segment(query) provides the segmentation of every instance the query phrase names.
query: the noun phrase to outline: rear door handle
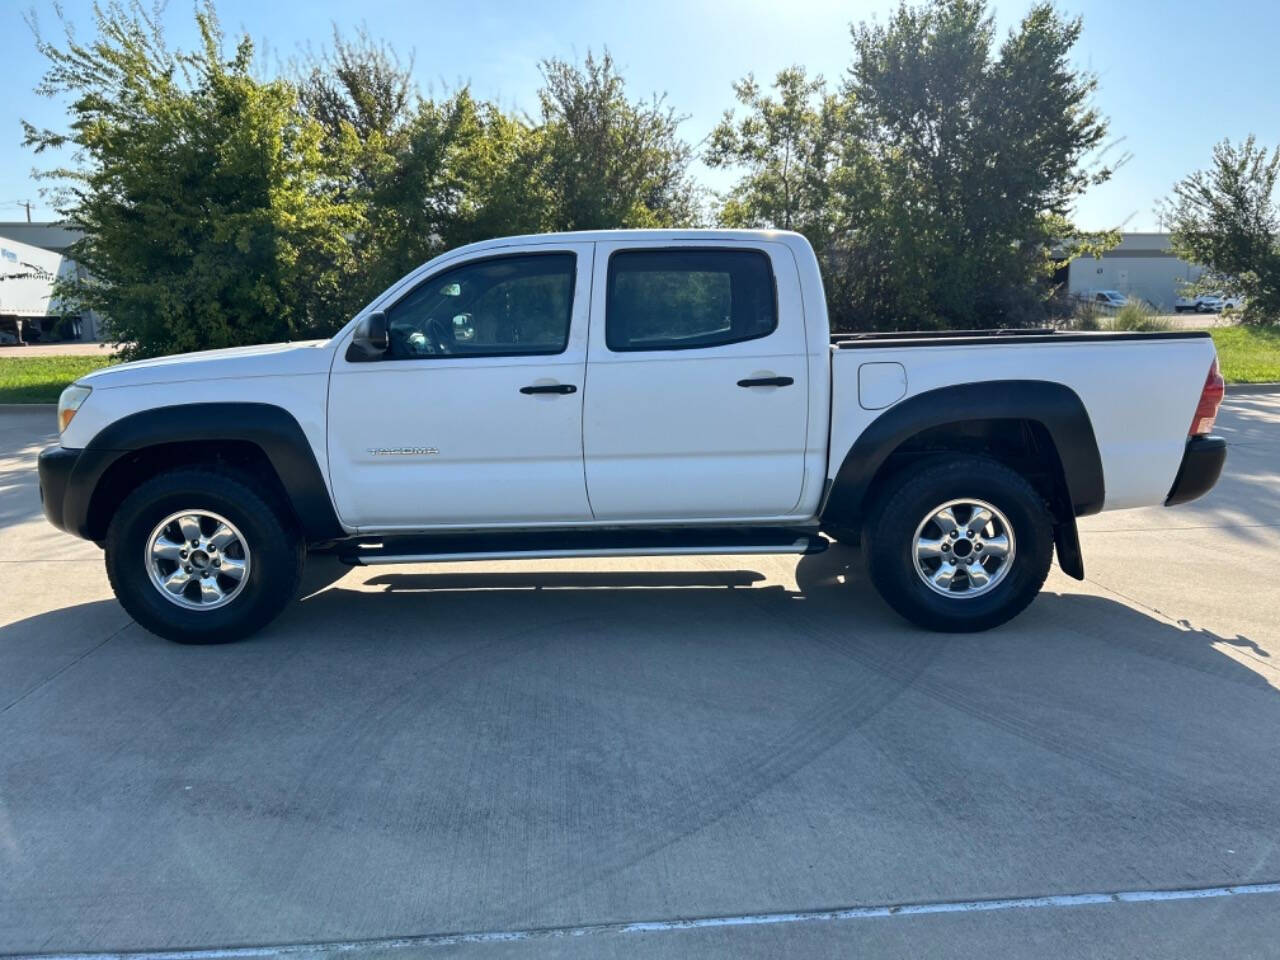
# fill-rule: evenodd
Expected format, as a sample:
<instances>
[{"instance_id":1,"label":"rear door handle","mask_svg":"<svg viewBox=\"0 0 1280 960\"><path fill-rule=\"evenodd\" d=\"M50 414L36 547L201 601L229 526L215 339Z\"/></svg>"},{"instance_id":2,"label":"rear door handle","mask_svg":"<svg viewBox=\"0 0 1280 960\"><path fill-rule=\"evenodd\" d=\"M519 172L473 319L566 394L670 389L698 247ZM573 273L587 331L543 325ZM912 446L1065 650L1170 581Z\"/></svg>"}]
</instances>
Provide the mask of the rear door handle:
<instances>
[{"instance_id":1,"label":"rear door handle","mask_svg":"<svg viewBox=\"0 0 1280 960\"><path fill-rule=\"evenodd\" d=\"M568 384L545 384L541 385L531 385L520 388L520 392L527 395L540 394L574 394L577 390L576 385Z\"/></svg>"},{"instance_id":2,"label":"rear door handle","mask_svg":"<svg viewBox=\"0 0 1280 960\"><path fill-rule=\"evenodd\" d=\"M740 387L773 386L781 387L794 384L794 380L792 377L780 376L775 377L753 378L739 380L736 384Z\"/></svg>"}]
</instances>

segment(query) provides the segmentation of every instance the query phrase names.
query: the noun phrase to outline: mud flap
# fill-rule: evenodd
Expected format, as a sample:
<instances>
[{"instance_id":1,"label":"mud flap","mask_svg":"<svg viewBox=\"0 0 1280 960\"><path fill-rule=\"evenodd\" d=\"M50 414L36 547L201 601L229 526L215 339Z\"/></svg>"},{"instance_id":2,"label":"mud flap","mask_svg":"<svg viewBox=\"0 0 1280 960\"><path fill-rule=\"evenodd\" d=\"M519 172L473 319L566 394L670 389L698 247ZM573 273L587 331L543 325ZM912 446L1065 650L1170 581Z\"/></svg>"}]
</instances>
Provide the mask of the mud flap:
<instances>
[{"instance_id":1,"label":"mud flap","mask_svg":"<svg viewBox=\"0 0 1280 960\"><path fill-rule=\"evenodd\" d=\"M1058 563L1063 572L1077 580L1084 580L1084 565L1075 518L1054 525L1054 542Z\"/></svg>"}]
</instances>

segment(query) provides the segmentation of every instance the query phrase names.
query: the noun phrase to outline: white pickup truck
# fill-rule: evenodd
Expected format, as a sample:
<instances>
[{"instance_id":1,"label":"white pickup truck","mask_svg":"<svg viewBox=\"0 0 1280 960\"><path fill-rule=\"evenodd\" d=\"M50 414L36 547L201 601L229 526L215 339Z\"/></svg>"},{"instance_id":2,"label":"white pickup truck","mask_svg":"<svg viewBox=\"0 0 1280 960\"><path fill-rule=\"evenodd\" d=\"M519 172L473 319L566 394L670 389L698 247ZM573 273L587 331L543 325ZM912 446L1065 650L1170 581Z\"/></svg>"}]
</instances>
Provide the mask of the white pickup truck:
<instances>
[{"instance_id":1,"label":"white pickup truck","mask_svg":"<svg viewBox=\"0 0 1280 960\"><path fill-rule=\"evenodd\" d=\"M1210 434L1224 388L1207 334L1014 332L830 335L819 264L804 237L780 231L611 231L502 238L453 250L420 267L387 290L330 340L213 351L124 364L92 373L65 390L58 408L60 443L39 456L41 496L51 523L103 546L111 584L129 615L153 632L179 642L212 643L243 637L270 622L296 595L307 550L330 550L352 565L585 556L807 553L860 537L870 578L893 609L920 625L944 631L976 631L1005 622L1031 602L1046 578L1055 547L1064 572L1084 577L1074 518L1106 509L1186 502L1213 487L1225 462L1225 441Z\"/></svg>"}]
</instances>

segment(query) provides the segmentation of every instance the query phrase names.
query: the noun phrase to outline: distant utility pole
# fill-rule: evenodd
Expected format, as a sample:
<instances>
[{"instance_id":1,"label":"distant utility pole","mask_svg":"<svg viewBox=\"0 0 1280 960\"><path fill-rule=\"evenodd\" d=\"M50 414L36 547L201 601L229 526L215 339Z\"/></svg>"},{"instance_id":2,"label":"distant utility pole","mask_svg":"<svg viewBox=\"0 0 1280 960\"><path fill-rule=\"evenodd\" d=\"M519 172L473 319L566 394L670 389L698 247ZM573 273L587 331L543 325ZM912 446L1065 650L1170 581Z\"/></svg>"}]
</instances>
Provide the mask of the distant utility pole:
<instances>
[{"instance_id":1,"label":"distant utility pole","mask_svg":"<svg viewBox=\"0 0 1280 960\"><path fill-rule=\"evenodd\" d=\"M31 212L34 205L30 200L14 200L12 201L4 201L0 202L0 206L15 205L23 207L25 210L27 223L32 223L32 217Z\"/></svg>"}]
</instances>

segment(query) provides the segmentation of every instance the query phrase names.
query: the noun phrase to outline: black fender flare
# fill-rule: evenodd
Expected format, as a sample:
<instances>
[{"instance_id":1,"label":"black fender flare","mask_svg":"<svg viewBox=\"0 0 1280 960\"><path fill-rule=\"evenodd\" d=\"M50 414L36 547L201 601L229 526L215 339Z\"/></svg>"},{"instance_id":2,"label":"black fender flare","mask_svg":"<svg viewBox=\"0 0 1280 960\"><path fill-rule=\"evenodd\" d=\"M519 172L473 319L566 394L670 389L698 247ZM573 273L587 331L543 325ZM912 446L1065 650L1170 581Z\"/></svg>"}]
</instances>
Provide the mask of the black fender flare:
<instances>
[{"instance_id":1,"label":"black fender flare","mask_svg":"<svg viewBox=\"0 0 1280 960\"><path fill-rule=\"evenodd\" d=\"M821 511L821 520L833 526L856 525L861 519L865 499L878 471L893 452L922 431L955 423L979 420L1025 420L1041 423L1056 446L1071 517L1059 518L1060 561L1067 572L1083 576L1073 518L1101 511L1106 496L1101 458L1091 420L1078 394L1061 383L1033 380L1003 380L955 385L922 392L892 406L868 425L846 454L830 486Z\"/></svg>"},{"instance_id":2,"label":"black fender flare","mask_svg":"<svg viewBox=\"0 0 1280 960\"><path fill-rule=\"evenodd\" d=\"M120 418L100 430L80 453L67 481L62 510L64 530L96 540L101 532L91 530L90 504L101 480L111 466L128 454L169 443L232 441L248 442L261 450L277 474L308 542L338 538L346 535L338 519L327 486L312 449L298 421L285 409L271 404L245 402L209 402L156 407Z\"/></svg>"}]
</instances>

